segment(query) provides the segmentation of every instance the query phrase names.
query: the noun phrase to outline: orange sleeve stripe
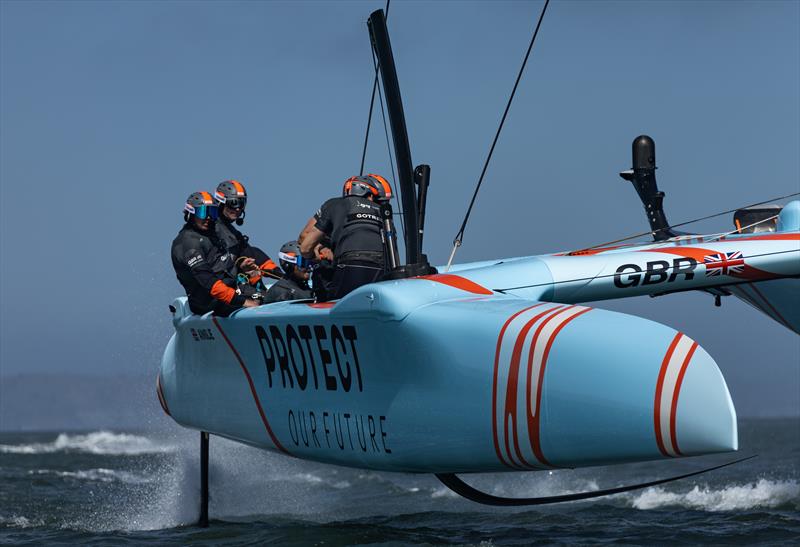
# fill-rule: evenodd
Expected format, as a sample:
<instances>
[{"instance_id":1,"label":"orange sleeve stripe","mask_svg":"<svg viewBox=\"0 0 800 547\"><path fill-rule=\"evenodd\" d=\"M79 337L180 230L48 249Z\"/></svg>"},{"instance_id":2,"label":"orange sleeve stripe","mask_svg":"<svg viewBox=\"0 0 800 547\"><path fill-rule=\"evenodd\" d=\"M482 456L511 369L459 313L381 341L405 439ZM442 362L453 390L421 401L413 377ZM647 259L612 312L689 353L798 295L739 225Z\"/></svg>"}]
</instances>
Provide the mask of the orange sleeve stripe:
<instances>
[{"instance_id":1,"label":"orange sleeve stripe","mask_svg":"<svg viewBox=\"0 0 800 547\"><path fill-rule=\"evenodd\" d=\"M271 259L267 259L265 262L260 265L260 269L273 270L278 269L278 267Z\"/></svg>"},{"instance_id":2,"label":"orange sleeve stripe","mask_svg":"<svg viewBox=\"0 0 800 547\"><path fill-rule=\"evenodd\" d=\"M256 285L261 278L261 274L256 274L251 276L250 276L248 280L251 285Z\"/></svg>"},{"instance_id":3,"label":"orange sleeve stripe","mask_svg":"<svg viewBox=\"0 0 800 547\"><path fill-rule=\"evenodd\" d=\"M232 301L236 294L234 289L224 284L221 280L217 280L211 289L211 296L216 299L228 304Z\"/></svg>"}]
</instances>

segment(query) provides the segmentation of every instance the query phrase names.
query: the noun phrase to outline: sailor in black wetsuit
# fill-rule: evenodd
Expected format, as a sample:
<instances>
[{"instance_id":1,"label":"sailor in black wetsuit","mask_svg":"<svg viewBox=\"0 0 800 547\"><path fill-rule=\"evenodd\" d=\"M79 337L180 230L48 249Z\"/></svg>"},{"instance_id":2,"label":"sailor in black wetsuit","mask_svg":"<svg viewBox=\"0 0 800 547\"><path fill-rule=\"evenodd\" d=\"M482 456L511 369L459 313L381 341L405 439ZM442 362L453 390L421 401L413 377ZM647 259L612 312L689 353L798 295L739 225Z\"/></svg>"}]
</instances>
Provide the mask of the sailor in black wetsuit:
<instances>
[{"instance_id":1,"label":"sailor in black wetsuit","mask_svg":"<svg viewBox=\"0 0 800 547\"><path fill-rule=\"evenodd\" d=\"M333 263L333 254L330 248L330 239L326 238L321 243L317 244L314 252L316 264L311 272L311 281L312 291L316 300L320 302L324 302L332 299L333 289L333 277L336 269Z\"/></svg>"},{"instance_id":2,"label":"sailor in black wetsuit","mask_svg":"<svg viewBox=\"0 0 800 547\"><path fill-rule=\"evenodd\" d=\"M281 273L277 265L260 248L250 245L248 236L241 233L233 224L240 226L244 223L247 195L246 190L242 184L235 180L225 180L218 185L214 194L214 198L219 207L219 219L216 223L216 232L217 236L229 252L234 255L239 272L248 274L251 283L256 284L259 280L262 272L271 277L278 277Z\"/></svg>"},{"instance_id":3,"label":"sailor in black wetsuit","mask_svg":"<svg viewBox=\"0 0 800 547\"><path fill-rule=\"evenodd\" d=\"M283 245L279 252L279 260L280 266L284 273L282 278L270 287L264 300L265 303L312 298L312 293L308 283L310 273L307 267L302 267L302 259L297 241L290 241ZM297 266L299 261L301 265Z\"/></svg>"},{"instance_id":4,"label":"sailor in black wetsuit","mask_svg":"<svg viewBox=\"0 0 800 547\"><path fill-rule=\"evenodd\" d=\"M370 174L365 176L352 177L345 182L342 198L328 199L308 222L299 237L301 255L307 259L313 259L315 246L326 236L330 237L334 259L335 271L333 276L330 299L341 298L358 287L378 280L385 274L386 264L379 203L390 199L392 194L390 184L380 175Z\"/></svg>"},{"instance_id":5,"label":"sailor in black wetsuit","mask_svg":"<svg viewBox=\"0 0 800 547\"><path fill-rule=\"evenodd\" d=\"M216 236L214 223L218 215L218 208L209 192L195 192L188 197L184 209L184 218L186 223L172 243L171 254L173 266L179 281L185 289L192 312L196 314L204 314L212 310L221 315L228 315L240 307L251 307L259 305L258 301L237 292L234 270L234 258Z\"/></svg>"}]
</instances>

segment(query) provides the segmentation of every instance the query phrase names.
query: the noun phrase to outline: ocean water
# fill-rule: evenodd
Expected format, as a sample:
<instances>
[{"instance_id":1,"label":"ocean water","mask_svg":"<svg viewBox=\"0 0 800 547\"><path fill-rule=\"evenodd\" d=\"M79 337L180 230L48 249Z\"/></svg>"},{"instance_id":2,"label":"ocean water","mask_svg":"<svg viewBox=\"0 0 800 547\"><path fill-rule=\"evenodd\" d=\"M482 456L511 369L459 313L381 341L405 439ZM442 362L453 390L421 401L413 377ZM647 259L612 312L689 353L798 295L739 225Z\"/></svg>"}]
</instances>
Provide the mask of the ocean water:
<instances>
[{"instance_id":1,"label":"ocean water","mask_svg":"<svg viewBox=\"0 0 800 547\"><path fill-rule=\"evenodd\" d=\"M267 453L218 438L211 437L210 504L211 528L194 527L199 505L199 434L181 429L158 433L97 431L82 433L0 433L0 544L137 544L150 541L161 544L226 545L267 544L278 545L413 545L467 544L476 545L583 544L800 544L800 419L745 420L740 422L740 454L597 468L516 474L489 474L467 477L469 483L499 495L540 496L610 487L682 473L754 453L760 456L741 464L660 487L600 499L532 508L489 508L458 498L431 476L372 472L305 462Z\"/></svg>"}]
</instances>

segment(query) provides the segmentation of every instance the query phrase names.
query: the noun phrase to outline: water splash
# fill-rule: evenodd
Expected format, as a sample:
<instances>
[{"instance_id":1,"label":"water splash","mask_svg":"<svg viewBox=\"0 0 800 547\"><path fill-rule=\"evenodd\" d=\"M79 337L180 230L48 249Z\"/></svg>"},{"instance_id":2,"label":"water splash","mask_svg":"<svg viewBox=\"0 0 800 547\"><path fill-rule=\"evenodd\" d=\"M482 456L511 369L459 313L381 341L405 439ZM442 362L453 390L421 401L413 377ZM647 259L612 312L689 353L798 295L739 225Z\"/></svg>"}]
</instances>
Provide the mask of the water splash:
<instances>
[{"instance_id":1,"label":"water splash","mask_svg":"<svg viewBox=\"0 0 800 547\"><path fill-rule=\"evenodd\" d=\"M49 469L41 469L28 471L28 475L45 475L82 480L101 482L119 482L129 484L141 484L154 481L152 477L139 474L127 471L102 468L91 469L72 471L61 471Z\"/></svg>"},{"instance_id":2,"label":"water splash","mask_svg":"<svg viewBox=\"0 0 800 547\"><path fill-rule=\"evenodd\" d=\"M8 516L0 515L0 527L12 527L25 529L26 528L31 528L41 526L45 523L41 519L30 519L23 516L14 515Z\"/></svg>"},{"instance_id":3,"label":"water splash","mask_svg":"<svg viewBox=\"0 0 800 547\"><path fill-rule=\"evenodd\" d=\"M800 509L800 485L796 480L774 481L762 479L754 483L736 485L715 489L696 486L687 492L671 492L659 487L648 489L630 500L632 507L642 510L648 510L666 507L679 507L716 512L725 511L747 510L757 508L775 508L792 504L796 509Z\"/></svg>"}]
</instances>

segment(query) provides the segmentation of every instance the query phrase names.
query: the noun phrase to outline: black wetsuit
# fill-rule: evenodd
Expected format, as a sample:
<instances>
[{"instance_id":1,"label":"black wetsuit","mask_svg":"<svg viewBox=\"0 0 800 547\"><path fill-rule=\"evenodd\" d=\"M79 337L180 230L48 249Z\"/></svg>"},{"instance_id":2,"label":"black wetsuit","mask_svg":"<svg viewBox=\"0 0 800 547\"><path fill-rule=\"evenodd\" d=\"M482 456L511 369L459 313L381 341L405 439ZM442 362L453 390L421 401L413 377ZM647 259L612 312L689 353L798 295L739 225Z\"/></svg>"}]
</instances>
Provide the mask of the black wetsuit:
<instances>
[{"instance_id":1,"label":"black wetsuit","mask_svg":"<svg viewBox=\"0 0 800 547\"><path fill-rule=\"evenodd\" d=\"M312 293L309 287L306 283L299 283L296 279L289 277L287 273L285 276L270 287L264 299L264 303L268 303L291 300L308 299L312 298Z\"/></svg>"},{"instance_id":2,"label":"black wetsuit","mask_svg":"<svg viewBox=\"0 0 800 547\"><path fill-rule=\"evenodd\" d=\"M187 222L172 243L171 254L173 266L179 281L186 291L190 308L194 314L204 314L212 310L221 315L227 315L244 305L246 297L236 292L236 279L233 271L235 258L225 247L217 237L213 228L206 232L199 231L192 223Z\"/></svg>"},{"instance_id":3,"label":"black wetsuit","mask_svg":"<svg viewBox=\"0 0 800 547\"><path fill-rule=\"evenodd\" d=\"M270 257L259 248L249 244L249 238L234 227L232 222L221 215L216 224L216 234L219 239L227 250L234 255L234 260L243 257L253 258L260 269L272 270L280 274L280 270Z\"/></svg>"},{"instance_id":4,"label":"black wetsuit","mask_svg":"<svg viewBox=\"0 0 800 547\"><path fill-rule=\"evenodd\" d=\"M314 268L311 275L311 280L314 296L318 301L323 302L332 299L335 288L333 285L333 279L336 269L332 261L328 260L321 260Z\"/></svg>"},{"instance_id":5,"label":"black wetsuit","mask_svg":"<svg viewBox=\"0 0 800 547\"><path fill-rule=\"evenodd\" d=\"M385 262L384 245L382 237L382 224L379 205L365 198L354 196L348 196L327 200L316 214L316 228L330 237L335 260L335 269L332 282L330 299L339 299L360 286L379 280L385 272Z\"/></svg>"}]
</instances>

